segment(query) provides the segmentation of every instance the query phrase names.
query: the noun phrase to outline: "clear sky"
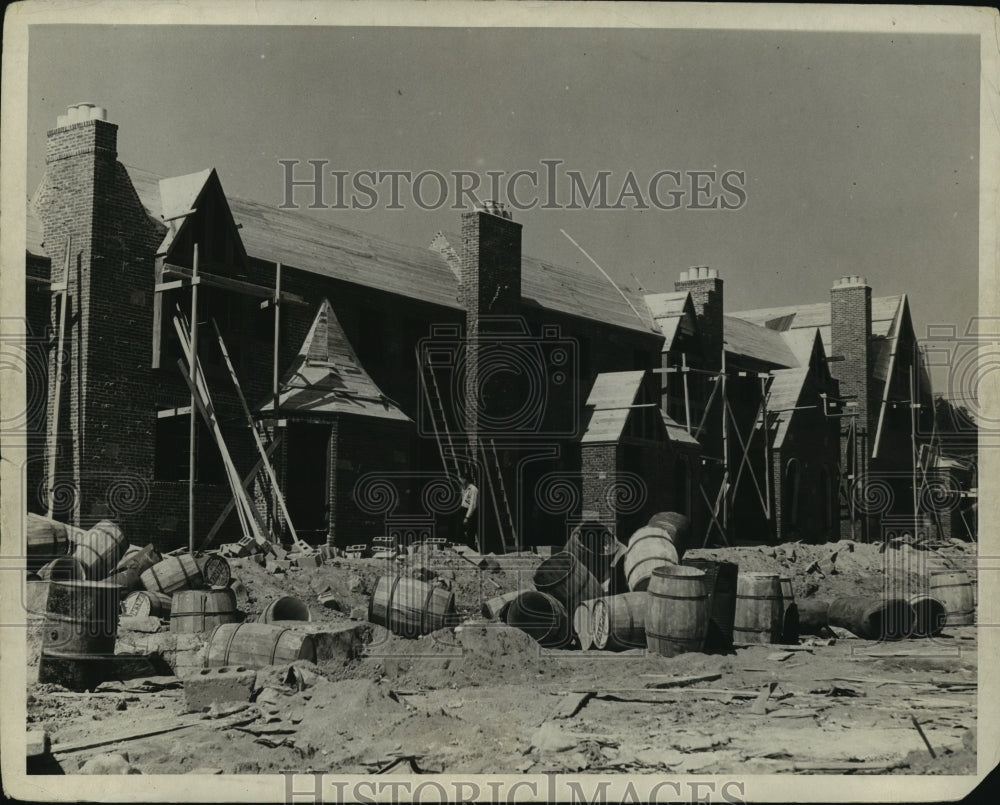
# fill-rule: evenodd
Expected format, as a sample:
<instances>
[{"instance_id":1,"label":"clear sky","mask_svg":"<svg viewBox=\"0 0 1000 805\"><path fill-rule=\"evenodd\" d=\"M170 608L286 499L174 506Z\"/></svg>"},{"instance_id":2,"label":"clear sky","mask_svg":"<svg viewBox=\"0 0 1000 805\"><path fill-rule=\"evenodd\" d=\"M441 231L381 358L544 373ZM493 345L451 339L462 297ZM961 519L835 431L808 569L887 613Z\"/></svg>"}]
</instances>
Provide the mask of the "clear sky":
<instances>
[{"instance_id":1,"label":"clear sky","mask_svg":"<svg viewBox=\"0 0 1000 805\"><path fill-rule=\"evenodd\" d=\"M867 275L875 295L909 293L918 336L931 324L964 325L976 313L978 284L979 46L977 37L781 32L642 30L44 26L30 31L28 188L33 191L44 169L44 135L71 102L90 101L106 107L111 121L119 124L119 160L169 176L215 167L227 192L278 204L284 199L280 159L325 159L336 169L473 171L539 169L541 159L556 159L587 176L611 170L615 192L630 170L642 181L661 170L745 171L746 204L738 210L517 210L525 252L589 272L596 271L558 231L564 228L621 284L670 291L679 272L693 265L712 265L724 278L727 310L826 300L833 280L845 274ZM459 212L422 210L410 204L402 211L315 210L305 213L417 246L427 245L438 230L459 230Z\"/></svg>"}]
</instances>

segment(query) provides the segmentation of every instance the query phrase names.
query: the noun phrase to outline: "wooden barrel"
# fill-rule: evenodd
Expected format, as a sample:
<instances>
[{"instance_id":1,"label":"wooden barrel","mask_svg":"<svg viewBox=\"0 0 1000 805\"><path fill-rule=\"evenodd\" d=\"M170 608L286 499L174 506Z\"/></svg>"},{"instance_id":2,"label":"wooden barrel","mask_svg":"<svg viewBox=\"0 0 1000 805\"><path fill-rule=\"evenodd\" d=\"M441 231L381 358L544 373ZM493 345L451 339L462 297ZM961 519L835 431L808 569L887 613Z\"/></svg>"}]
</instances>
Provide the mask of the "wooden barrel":
<instances>
[{"instance_id":1,"label":"wooden barrel","mask_svg":"<svg viewBox=\"0 0 1000 805\"><path fill-rule=\"evenodd\" d=\"M113 574L129 569L135 569L140 575L148 569L159 563L162 559L161 555L155 550L152 544L148 544L144 547L130 546L114 569Z\"/></svg>"},{"instance_id":2,"label":"wooden barrel","mask_svg":"<svg viewBox=\"0 0 1000 805\"><path fill-rule=\"evenodd\" d=\"M566 610L562 603L552 595L536 591L524 591L509 605L506 621L508 625L522 630L534 639L542 646L548 648L563 648L569 646L573 639L572 627Z\"/></svg>"},{"instance_id":3,"label":"wooden barrel","mask_svg":"<svg viewBox=\"0 0 1000 805\"><path fill-rule=\"evenodd\" d=\"M595 648L603 650L620 651L637 648L647 648L645 627L649 601L649 592L639 592L598 599L593 605L593 642Z\"/></svg>"},{"instance_id":4,"label":"wooden barrel","mask_svg":"<svg viewBox=\"0 0 1000 805\"><path fill-rule=\"evenodd\" d=\"M846 629L861 638L872 640L896 640L909 637L913 633L914 623L914 610L906 599L899 598L877 599L859 599L853 598L834 598L830 603L828 613L830 624Z\"/></svg>"},{"instance_id":5,"label":"wooden barrel","mask_svg":"<svg viewBox=\"0 0 1000 805\"><path fill-rule=\"evenodd\" d=\"M533 582L537 591L551 595L562 604L567 613L573 613L582 602L595 599L602 595L601 585L580 561L573 554L563 551L550 556L538 566L533 577Z\"/></svg>"},{"instance_id":6,"label":"wooden barrel","mask_svg":"<svg viewBox=\"0 0 1000 805\"><path fill-rule=\"evenodd\" d=\"M86 572L79 560L71 556L64 556L53 560L38 570L38 577L44 580L61 581L72 581L77 580L81 581L86 579Z\"/></svg>"},{"instance_id":7,"label":"wooden barrel","mask_svg":"<svg viewBox=\"0 0 1000 805\"><path fill-rule=\"evenodd\" d=\"M114 584L120 588L123 596L130 592L141 588L141 574L134 568L126 568L115 572L106 577L105 581Z\"/></svg>"},{"instance_id":8,"label":"wooden barrel","mask_svg":"<svg viewBox=\"0 0 1000 805\"><path fill-rule=\"evenodd\" d=\"M394 633L406 637L414 637L455 625L457 620L453 593L439 586L415 579L398 576L383 576L378 581L369 601L368 621L384 626Z\"/></svg>"},{"instance_id":9,"label":"wooden barrel","mask_svg":"<svg viewBox=\"0 0 1000 805\"><path fill-rule=\"evenodd\" d=\"M596 602L602 599L593 599L593 600L581 602L576 608L573 614L572 623L573 631L578 640L582 650L588 650L593 647L593 615Z\"/></svg>"},{"instance_id":10,"label":"wooden barrel","mask_svg":"<svg viewBox=\"0 0 1000 805\"><path fill-rule=\"evenodd\" d=\"M947 616L945 605L937 598L927 593L915 593L908 600L913 612L914 620L912 637L931 637L939 635L943 630Z\"/></svg>"},{"instance_id":11,"label":"wooden barrel","mask_svg":"<svg viewBox=\"0 0 1000 805\"><path fill-rule=\"evenodd\" d=\"M620 543L616 543L617 547L617 552L612 562L608 578L603 582L602 587L606 595L615 595L624 593L629 591L626 574L624 568L624 559L628 548Z\"/></svg>"},{"instance_id":12,"label":"wooden barrel","mask_svg":"<svg viewBox=\"0 0 1000 805\"><path fill-rule=\"evenodd\" d=\"M270 602L258 616L257 621L261 623L270 623L276 621L312 621L311 612L307 604L300 599L290 596L285 596Z\"/></svg>"},{"instance_id":13,"label":"wooden barrel","mask_svg":"<svg viewBox=\"0 0 1000 805\"><path fill-rule=\"evenodd\" d=\"M661 528L668 532L671 536L671 540L679 557L683 557L689 545L690 539L690 519L685 515L675 512L661 512L653 515L648 522L649 526Z\"/></svg>"},{"instance_id":14,"label":"wooden barrel","mask_svg":"<svg viewBox=\"0 0 1000 805\"><path fill-rule=\"evenodd\" d=\"M520 591L514 591L489 599L482 604L481 611L483 617L492 620L504 620L506 615L507 610L511 603L520 593Z\"/></svg>"},{"instance_id":15,"label":"wooden barrel","mask_svg":"<svg viewBox=\"0 0 1000 805\"><path fill-rule=\"evenodd\" d=\"M102 520L84 534L76 546L74 555L84 567L88 579L102 579L112 572L126 550L127 544L124 534L116 524L108 520Z\"/></svg>"},{"instance_id":16,"label":"wooden barrel","mask_svg":"<svg viewBox=\"0 0 1000 805\"><path fill-rule=\"evenodd\" d=\"M188 553L175 556L168 556L141 574L141 582L145 590L169 594L182 589L197 589L203 587L203 578L195 558Z\"/></svg>"},{"instance_id":17,"label":"wooden barrel","mask_svg":"<svg viewBox=\"0 0 1000 805\"><path fill-rule=\"evenodd\" d=\"M219 587L227 587L232 579L231 569L227 560L219 554L213 553L197 557L197 562L202 575L204 584L208 586Z\"/></svg>"},{"instance_id":18,"label":"wooden barrel","mask_svg":"<svg viewBox=\"0 0 1000 805\"><path fill-rule=\"evenodd\" d=\"M779 575L779 585L782 602L782 619L781 644L797 644L799 635L799 612L795 600L791 577L787 575Z\"/></svg>"},{"instance_id":19,"label":"wooden barrel","mask_svg":"<svg viewBox=\"0 0 1000 805\"><path fill-rule=\"evenodd\" d=\"M799 621L799 630L800 634L820 635L827 632L826 628L829 624L829 611L830 601L821 599L812 599L805 599L797 602L797 606Z\"/></svg>"},{"instance_id":20,"label":"wooden barrel","mask_svg":"<svg viewBox=\"0 0 1000 805\"><path fill-rule=\"evenodd\" d=\"M707 632L709 620L708 598L704 572L695 568L677 565L664 565L655 569L649 582L646 619L645 623L647 648L654 653L669 657L685 652L702 650Z\"/></svg>"},{"instance_id":21,"label":"wooden barrel","mask_svg":"<svg viewBox=\"0 0 1000 805\"><path fill-rule=\"evenodd\" d=\"M56 521L29 512L26 517L26 540L25 551L27 568L29 572L36 572L42 567L55 559L66 555L69 550L70 543L66 526Z\"/></svg>"},{"instance_id":22,"label":"wooden barrel","mask_svg":"<svg viewBox=\"0 0 1000 805\"><path fill-rule=\"evenodd\" d=\"M609 577L613 561L617 554L618 544L610 530L600 522L589 521L580 524L573 529L564 549L568 553L575 556L600 584Z\"/></svg>"},{"instance_id":23,"label":"wooden barrel","mask_svg":"<svg viewBox=\"0 0 1000 805\"><path fill-rule=\"evenodd\" d=\"M147 591L133 591L126 596L121 607L121 614L133 617L143 617L150 616L162 618L169 617L171 610L172 596L163 593Z\"/></svg>"},{"instance_id":24,"label":"wooden barrel","mask_svg":"<svg viewBox=\"0 0 1000 805\"><path fill-rule=\"evenodd\" d=\"M104 680L114 653L118 622L119 590L115 585L91 581L52 581L49 586L38 678L40 683L56 683L75 690L89 689Z\"/></svg>"},{"instance_id":25,"label":"wooden barrel","mask_svg":"<svg viewBox=\"0 0 1000 805\"><path fill-rule=\"evenodd\" d=\"M250 668L255 668L301 660L316 661L315 642L310 635L272 624L246 623L219 624L210 635L206 655L206 667L221 667L229 665L240 665Z\"/></svg>"},{"instance_id":26,"label":"wooden barrel","mask_svg":"<svg viewBox=\"0 0 1000 805\"><path fill-rule=\"evenodd\" d=\"M782 602L779 576L775 573L750 572L738 574L733 640L735 644L766 644L779 642L782 634Z\"/></svg>"},{"instance_id":27,"label":"wooden barrel","mask_svg":"<svg viewBox=\"0 0 1000 805\"><path fill-rule=\"evenodd\" d=\"M243 619L237 611L235 594L229 588L217 588L205 590L181 590L173 594L170 613L170 631L180 633L199 633L208 631L222 624L239 622Z\"/></svg>"},{"instance_id":28,"label":"wooden barrel","mask_svg":"<svg viewBox=\"0 0 1000 805\"><path fill-rule=\"evenodd\" d=\"M738 573L738 565L734 563L697 558L685 558L682 564L704 571L709 602L709 622L704 649L707 652L726 652L732 649Z\"/></svg>"},{"instance_id":29,"label":"wooden barrel","mask_svg":"<svg viewBox=\"0 0 1000 805\"><path fill-rule=\"evenodd\" d=\"M649 585L654 569L664 565L676 565L678 561L678 554L673 544L671 531L659 526L646 526L636 531L630 539L624 559L624 569L629 590L633 592L645 591Z\"/></svg>"},{"instance_id":30,"label":"wooden barrel","mask_svg":"<svg viewBox=\"0 0 1000 805\"><path fill-rule=\"evenodd\" d=\"M967 574L962 570L957 569L948 571L936 571L931 573L929 593L944 604L946 613L945 625L970 625L974 623L975 617L974 601L971 583Z\"/></svg>"}]
</instances>

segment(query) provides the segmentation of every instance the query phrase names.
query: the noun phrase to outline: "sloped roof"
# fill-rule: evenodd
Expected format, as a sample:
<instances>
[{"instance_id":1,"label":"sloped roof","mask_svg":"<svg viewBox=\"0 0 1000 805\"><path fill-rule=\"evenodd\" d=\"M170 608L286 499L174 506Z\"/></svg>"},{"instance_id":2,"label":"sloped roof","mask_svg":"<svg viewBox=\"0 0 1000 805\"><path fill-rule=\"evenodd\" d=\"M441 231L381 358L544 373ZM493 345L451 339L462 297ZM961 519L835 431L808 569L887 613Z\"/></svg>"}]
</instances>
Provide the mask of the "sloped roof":
<instances>
[{"instance_id":1,"label":"sloped roof","mask_svg":"<svg viewBox=\"0 0 1000 805\"><path fill-rule=\"evenodd\" d=\"M328 300L323 300L299 352L282 382L279 394L279 413L320 415L337 414L353 414L377 418L410 421L381 391L363 368L347 339ZM269 401L260 410L273 412L273 402Z\"/></svg>"},{"instance_id":2,"label":"sloped roof","mask_svg":"<svg viewBox=\"0 0 1000 805\"><path fill-rule=\"evenodd\" d=\"M241 225L240 236L249 257L271 262L454 309L461 309L457 274L447 248L460 255L461 237L441 231L432 248L421 249L403 245L291 210L283 210L255 201L225 194L234 220ZM640 313L639 318L613 286L596 272L583 272L522 254L522 302L542 308L643 332L655 332L653 322L640 293L625 286L619 288ZM125 166L140 199L150 217L161 222L165 214L165 201L161 196L161 176L133 166ZM195 185L204 172L179 177L178 192L187 184Z\"/></svg>"},{"instance_id":3,"label":"sloped roof","mask_svg":"<svg viewBox=\"0 0 1000 805\"><path fill-rule=\"evenodd\" d=\"M662 418L668 434L669 439L673 442L695 446L700 448L700 443L681 425L674 420L661 410Z\"/></svg>"},{"instance_id":4,"label":"sloped roof","mask_svg":"<svg viewBox=\"0 0 1000 805\"><path fill-rule=\"evenodd\" d=\"M809 368L807 363L806 366L773 371L767 401L768 412L775 415L777 425L773 445L776 449L781 447L789 429L795 411L787 410L797 406L802 394L802 389L809 373Z\"/></svg>"},{"instance_id":5,"label":"sloped roof","mask_svg":"<svg viewBox=\"0 0 1000 805\"><path fill-rule=\"evenodd\" d=\"M829 302L738 311L727 314L729 317L741 319L763 327L784 331L804 328L808 329L819 328L828 354L831 348L831 336L830 332L831 314ZM872 297L872 333L877 336L887 336L905 295Z\"/></svg>"},{"instance_id":6,"label":"sloped roof","mask_svg":"<svg viewBox=\"0 0 1000 805\"><path fill-rule=\"evenodd\" d=\"M643 300L654 322L655 327L661 332L665 340L662 348L664 352L670 351L684 316L690 295L687 291L668 292L644 295Z\"/></svg>"},{"instance_id":7,"label":"sloped roof","mask_svg":"<svg viewBox=\"0 0 1000 805\"><path fill-rule=\"evenodd\" d=\"M725 348L727 353L768 363L781 367L794 367L800 364L786 340L780 333L729 315L723 317Z\"/></svg>"},{"instance_id":8,"label":"sloped roof","mask_svg":"<svg viewBox=\"0 0 1000 805\"><path fill-rule=\"evenodd\" d=\"M640 389L645 373L641 370L633 371L602 373L598 375L588 397L586 405L591 415L585 431L581 439L583 443L617 442L620 438L632 409L628 407L633 405Z\"/></svg>"},{"instance_id":9,"label":"sloped roof","mask_svg":"<svg viewBox=\"0 0 1000 805\"><path fill-rule=\"evenodd\" d=\"M182 176L159 179L158 184L161 216L165 219L180 215L194 208L212 172L211 168L195 173ZM179 218L165 222L168 229L157 252L165 253L183 226L185 219Z\"/></svg>"}]
</instances>

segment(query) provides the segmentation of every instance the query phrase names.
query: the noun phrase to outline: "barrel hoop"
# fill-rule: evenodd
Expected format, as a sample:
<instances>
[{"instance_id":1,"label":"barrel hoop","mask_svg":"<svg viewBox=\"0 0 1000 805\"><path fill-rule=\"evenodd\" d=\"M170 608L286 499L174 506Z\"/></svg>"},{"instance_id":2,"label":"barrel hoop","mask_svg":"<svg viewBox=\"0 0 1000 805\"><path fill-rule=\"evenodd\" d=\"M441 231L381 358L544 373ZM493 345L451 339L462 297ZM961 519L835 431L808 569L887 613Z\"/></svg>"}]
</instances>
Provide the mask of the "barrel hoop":
<instances>
[{"instance_id":1,"label":"barrel hoop","mask_svg":"<svg viewBox=\"0 0 1000 805\"><path fill-rule=\"evenodd\" d=\"M402 577L403 576L397 575L393 580L386 603L386 627L391 629L393 605L395 598L395 591Z\"/></svg>"},{"instance_id":2,"label":"barrel hoop","mask_svg":"<svg viewBox=\"0 0 1000 805\"><path fill-rule=\"evenodd\" d=\"M932 589L937 590L947 589L952 588L967 588L971 589L971 582L963 582L961 583L940 585L936 585L932 584Z\"/></svg>"},{"instance_id":3,"label":"barrel hoop","mask_svg":"<svg viewBox=\"0 0 1000 805\"><path fill-rule=\"evenodd\" d=\"M655 632L647 631L647 636L649 636L672 643L682 645L686 645L697 641L697 638L680 638L666 635Z\"/></svg>"},{"instance_id":4,"label":"barrel hoop","mask_svg":"<svg viewBox=\"0 0 1000 805\"><path fill-rule=\"evenodd\" d=\"M269 664L273 665L278 648L279 643L285 632L290 630L284 627L279 634L275 638L272 650Z\"/></svg>"},{"instance_id":5,"label":"barrel hoop","mask_svg":"<svg viewBox=\"0 0 1000 805\"><path fill-rule=\"evenodd\" d=\"M435 591L433 585L428 584L428 592L424 602L423 609L421 613L421 625L422 629L427 629L429 624L424 620L429 616L430 610L430 603Z\"/></svg>"},{"instance_id":6,"label":"barrel hoop","mask_svg":"<svg viewBox=\"0 0 1000 805\"><path fill-rule=\"evenodd\" d=\"M226 665L229 663L229 656L232 643L243 624L239 624L232 632L226 644L223 659L223 664Z\"/></svg>"},{"instance_id":7,"label":"barrel hoop","mask_svg":"<svg viewBox=\"0 0 1000 805\"><path fill-rule=\"evenodd\" d=\"M772 627L766 627L734 626L734 632L743 632L766 633L771 633L775 629Z\"/></svg>"},{"instance_id":8,"label":"barrel hoop","mask_svg":"<svg viewBox=\"0 0 1000 805\"><path fill-rule=\"evenodd\" d=\"M782 596L779 594L778 596L770 595L759 596L755 595L744 595L738 593L735 597L739 600L771 600L778 601L782 600Z\"/></svg>"},{"instance_id":9,"label":"barrel hoop","mask_svg":"<svg viewBox=\"0 0 1000 805\"><path fill-rule=\"evenodd\" d=\"M708 598L707 594L688 596L677 595L656 593L657 592L650 592L649 594L654 597L658 598L674 600L686 600L690 601L705 600Z\"/></svg>"}]
</instances>

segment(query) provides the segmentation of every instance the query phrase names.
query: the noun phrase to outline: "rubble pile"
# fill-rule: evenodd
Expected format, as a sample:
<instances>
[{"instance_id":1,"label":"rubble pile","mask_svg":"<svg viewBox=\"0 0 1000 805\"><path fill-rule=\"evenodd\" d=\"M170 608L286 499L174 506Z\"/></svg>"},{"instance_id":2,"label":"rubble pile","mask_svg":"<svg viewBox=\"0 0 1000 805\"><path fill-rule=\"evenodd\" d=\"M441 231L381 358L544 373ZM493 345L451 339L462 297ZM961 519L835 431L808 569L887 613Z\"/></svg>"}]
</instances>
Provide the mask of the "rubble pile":
<instances>
[{"instance_id":1,"label":"rubble pile","mask_svg":"<svg viewBox=\"0 0 1000 805\"><path fill-rule=\"evenodd\" d=\"M116 621L115 654L102 681L83 691L37 679L46 621L44 586L59 580L30 582L28 727L41 733L28 764L54 763L66 773L266 773L289 769L366 774L406 763L426 771L465 772L714 770L876 773L962 773L975 768L975 627L950 625L935 639L888 642L864 639L835 625L817 635L803 634L787 644L753 645L715 653L691 651L667 658L638 647L616 652L545 647L484 604L532 589L543 555L483 556L463 548L418 546L377 559L347 556L330 549L313 554L259 553L226 559L229 578L225 587L187 580L181 589L231 589L235 607L218 627L232 633L245 623L257 629L236 664L221 662L212 649L214 611L197 618L122 612ZM975 545L875 545L844 541L822 545L794 544L686 550L682 558L734 562L742 572L775 573L788 577L800 605L849 597L860 600L917 590L935 568L965 570L974 582ZM370 619L371 599L382 578L414 580L454 596L455 623L422 634L401 635ZM281 659L278 634L297 645L310 645L307 659ZM898 719L903 710L914 713L922 732ZM601 595L615 593L616 576L610 572ZM852 729L852 750L845 750L842 728ZM301 618L263 623L275 613Z\"/></svg>"}]
</instances>

